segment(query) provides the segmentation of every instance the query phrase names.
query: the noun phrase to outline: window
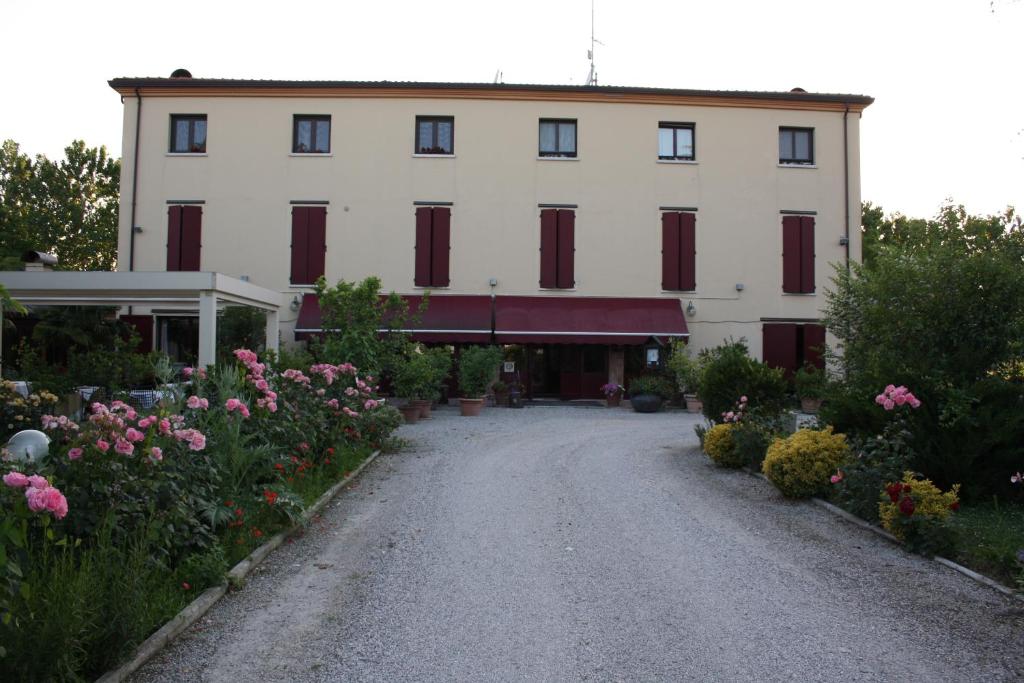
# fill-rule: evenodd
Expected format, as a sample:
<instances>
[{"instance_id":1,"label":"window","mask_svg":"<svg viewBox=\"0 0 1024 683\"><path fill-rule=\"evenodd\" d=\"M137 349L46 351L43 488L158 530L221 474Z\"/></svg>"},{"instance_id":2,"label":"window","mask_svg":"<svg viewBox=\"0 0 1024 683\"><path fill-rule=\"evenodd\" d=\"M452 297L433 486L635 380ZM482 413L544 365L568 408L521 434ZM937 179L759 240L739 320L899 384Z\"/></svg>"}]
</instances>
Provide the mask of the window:
<instances>
[{"instance_id":1,"label":"window","mask_svg":"<svg viewBox=\"0 0 1024 683\"><path fill-rule=\"evenodd\" d=\"M541 263L540 288L573 288L575 284L574 277L574 230L575 212L571 209L541 209Z\"/></svg>"},{"instance_id":2,"label":"window","mask_svg":"<svg viewBox=\"0 0 1024 683\"><path fill-rule=\"evenodd\" d=\"M330 139L331 117L326 115L295 115L293 131L293 153L304 153L325 154L330 152Z\"/></svg>"},{"instance_id":3,"label":"window","mask_svg":"<svg viewBox=\"0 0 1024 683\"><path fill-rule=\"evenodd\" d=\"M577 154L577 124L576 120L541 119L539 126L539 156L546 157L556 157L575 158Z\"/></svg>"},{"instance_id":4,"label":"window","mask_svg":"<svg viewBox=\"0 0 1024 683\"><path fill-rule=\"evenodd\" d=\"M814 248L815 220L813 216L797 215L784 215L783 220L783 292L788 293L815 293L814 275L815 257Z\"/></svg>"},{"instance_id":5,"label":"window","mask_svg":"<svg viewBox=\"0 0 1024 683\"><path fill-rule=\"evenodd\" d=\"M172 153L206 153L207 128L207 115L171 115L170 146L168 150Z\"/></svg>"},{"instance_id":6,"label":"window","mask_svg":"<svg viewBox=\"0 0 1024 683\"><path fill-rule=\"evenodd\" d=\"M695 130L693 123L680 123L660 122L658 133L659 160L694 160L695 156L694 134Z\"/></svg>"},{"instance_id":7,"label":"window","mask_svg":"<svg viewBox=\"0 0 1024 683\"><path fill-rule=\"evenodd\" d=\"M320 206L305 207L297 206L292 208L291 261L291 272L290 281L292 285L312 285L321 276L325 274L326 230L326 207Z\"/></svg>"},{"instance_id":8,"label":"window","mask_svg":"<svg viewBox=\"0 0 1024 683\"><path fill-rule=\"evenodd\" d=\"M447 287L449 283L450 219L450 207L431 207L421 206L416 208L416 232L414 285L421 287Z\"/></svg>"},{"instance_id":9,"label":"window","mask_svg":"<svg viewBox=\"0 0 1024 683\"><path fill-rule=\"evenodd\" d=\"M453 155L454 117L428 116L416 116L416 141L415 154L446 155Z\"/></svg>"},{"instance_id":10,"label":"window","mask_svg":"<svg viewBox=\"0 0 1024 683\"><path fill-rule=\"evenodd\" d=\"M779 132L779 164L814 164L813 128L802 128L780 127Z\"/></svg>"},{"instance_id":11,"label":"window","mask_svg":"<svg viewBox=\"0 0 1024 683\"><path fill-rule=\"evenodd\" d=\"M200 266L202 207L197 205L172 205L168 209L167 271L200 271Z\"/></svg>"},{"instance_id":12,"label":"window","mask_svg":"<svg viewBox=\"0 0 1024 683\"><path fill-rule=\"evenodd\" d=\"M667 211L662 213L662 289L670 291L692 291L696 289L695 268L695 213Z\"/></svg>"},{"instance_id":13,"label":"window","mask_svg":"<svg viewBox=\"0 0 1024 683\"><path fill-rule=\"evenodd\" d=\"M826 327L816 324L778 323L763 323L763 360L769 367L782 368L788 377L806 364L814 365L820 369L824 368L824 352Z\"/></svg>"}]
</instances>

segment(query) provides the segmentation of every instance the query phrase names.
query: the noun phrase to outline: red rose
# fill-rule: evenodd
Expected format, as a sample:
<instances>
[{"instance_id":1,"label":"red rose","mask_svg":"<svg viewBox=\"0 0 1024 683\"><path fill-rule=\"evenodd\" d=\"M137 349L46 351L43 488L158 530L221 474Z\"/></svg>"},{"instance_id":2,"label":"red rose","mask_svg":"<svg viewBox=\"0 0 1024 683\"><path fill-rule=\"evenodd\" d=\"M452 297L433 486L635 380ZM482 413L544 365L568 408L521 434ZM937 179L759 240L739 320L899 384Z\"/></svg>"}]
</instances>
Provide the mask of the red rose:
<instances>
[{"instance_id":1,"label":"red rose","mask_svg":"<svg viewBox=\"0 0 1024 683\"><path fill-rule=\"evenodd\" d=\"M899 495L902 489L901 485L897 483L898 484L891 484L887 485L885 490L888 495L893 503L896 503L899 499Z\"/></svg>"},{"instance_id":2,"label":"red rose","mask_svg":"<svg viewBox=\"0 0 1024 683\"><path fill-rule=\"evenodd\" d=\"M915 507L913 499L909 496L905 496L899 503L899 509L901 513L908 517L913 515Z\"/></svg>"},{"instance_id":3,"label":"red rose","mask_svg":"<svg viewBox=\"0 0 1024 683\"><path fill-rule=\"evenodd\" d=\"M960 506L959 500L954 502L949 505L949 509L955 512L959 510Z\"/></svg>"}]
</instances>

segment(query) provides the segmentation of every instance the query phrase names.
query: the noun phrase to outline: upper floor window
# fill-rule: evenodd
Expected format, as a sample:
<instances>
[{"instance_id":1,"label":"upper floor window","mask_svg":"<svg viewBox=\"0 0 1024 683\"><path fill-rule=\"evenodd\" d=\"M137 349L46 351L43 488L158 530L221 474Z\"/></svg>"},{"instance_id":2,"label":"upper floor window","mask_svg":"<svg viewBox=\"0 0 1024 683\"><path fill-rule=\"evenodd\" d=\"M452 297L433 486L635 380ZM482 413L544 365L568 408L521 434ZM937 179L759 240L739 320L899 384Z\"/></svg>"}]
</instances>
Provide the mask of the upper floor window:
<instances>
[{"instance_id":1,"label":"upper floor window","mask_svg":"<svg viewBox=\"0 0 1024 683\"><path fill-rule=\"evenodd\" d=\"M292 153L330 153L330 139L331 117L327 115L294 115Z\"/></svg>"},{"instance_id":2,"label":"upper floor window","mask_svg":"<svg viewBox=\"0 0 1024 683\"><path fill-rule=\"evenodd\" d=\"M779 164L814 164L813 138L814 128L779 127Z\"/></svg>"},{"instance_id":3,"label":"upper floor window","mask_svg":"<svg viewBox=\"0 0 1024 683\"><path fill-rule=\"evenodd\" d=\"M450 155L454 153L453 141L454 133L454 117L446 116L416 116L416 142L415 153L420 154L443 155Z\"/></svg>"},{"instance_id":4,"label":"upper floor window","mask_svg":"<svg viewBox=\"0 0 1024 683\"><path fill-rule=\"evenodd\" d=\"M169 149L171 153L206 153L207 127L207 115L188 115L171 115L170 145Z\"/></svg>"},{"instance_id":5,"label":"upper floor window","mask_svg":"<svg viewBox=\"0 0 1024 683\"><path fill-rule=\"evenodd\" d=\"M577 154L577 120L563 119L541 119L539 126L539 156L546 157L562 157L575 158Z\"/></svg>"},{"instance_id":6,"label":"upper floor window","mask_svg":"<svg viewBox=\"0 0 1024 683\"><path fill-rule=\"evenodd\" d=\"M658 134L659 160L694 160L695 156L694 133L694 123L680 123L660 122Z\"/></svg>"}]
</instances>

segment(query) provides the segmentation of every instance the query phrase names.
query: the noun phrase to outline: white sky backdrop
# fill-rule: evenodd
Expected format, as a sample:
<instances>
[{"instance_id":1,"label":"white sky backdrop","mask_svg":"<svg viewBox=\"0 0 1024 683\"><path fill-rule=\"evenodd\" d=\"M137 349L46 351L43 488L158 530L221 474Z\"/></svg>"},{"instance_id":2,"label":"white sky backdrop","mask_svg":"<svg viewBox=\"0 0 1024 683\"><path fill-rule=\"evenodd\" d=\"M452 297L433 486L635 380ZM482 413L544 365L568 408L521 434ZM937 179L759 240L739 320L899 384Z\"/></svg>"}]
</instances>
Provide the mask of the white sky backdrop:
<instances>
[{"instance_id":1,"label":"white sky backdrop","mask_svg":"<svg viewBox=\"0 0 1024 683\"><path fill-rule=\"evenodd\" d=\"M1000 212L1008 203L1024 210L1024 93L1019 42L1024 26L1024 3L1019 0L713 0L697 1L595 0L599 84L712 89L788 90L796 85L813 92L868 94L877 98L862 119L862 198L914 216L931 216L947 196L976 213ZM385 0L277 2L209 0L204 2L2 0L4 102L0 103L0 138L16 139L26 153L60 157L64 146L77 137L120 153L122 111L118 96L105 83L116 76L168 76L174 68L186 67L197 77L491 82L500 68L506 83L584 83L590 32L590 0L412 1Z\"/></svg>"}]
</instances>

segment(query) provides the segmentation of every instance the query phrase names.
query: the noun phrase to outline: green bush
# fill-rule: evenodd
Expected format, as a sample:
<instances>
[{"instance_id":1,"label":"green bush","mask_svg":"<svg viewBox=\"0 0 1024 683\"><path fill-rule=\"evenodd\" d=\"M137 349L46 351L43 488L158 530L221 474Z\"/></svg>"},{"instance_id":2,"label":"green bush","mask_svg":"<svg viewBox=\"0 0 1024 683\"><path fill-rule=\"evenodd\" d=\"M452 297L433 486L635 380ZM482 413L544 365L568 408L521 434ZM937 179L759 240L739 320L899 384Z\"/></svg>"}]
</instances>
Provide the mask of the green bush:
<instances>
[{"instance_id":1,"label":"green bush","mask_svg":"<svg viewBox=\"0 0 1024 683\"><path fill-rule=\"evenodd\" d=\"M769 447L762 466L762 471L784 496L791 498L805 498L826 493L829 489L831 476L836 473L842 463L848 456L849 451L844 434L833 434L831 426L821 430L802 429L785 439L776 439Z\"/></svg>"},{"instance_id":2,"label":"green bush","mask_svg":"<svg viewBox=\"0 0 1024 683\"><path fill-rule=\"evenodd\" d=\"M676 340L672 342L666 365L667 369L673 374L676 384L679 393L696 393L699 387L702 373L704 369L703 365L704 356L695 357L691 352L687 343L681 340Z\"/></svg>"},{"instance_id":3,"label":"green bush","mask_svg":"<svg viewBox=\"0 0 1024 683\"><path fill-rule=\"evenodd\" d=\"M649 395L656 395L668 401L675 396L675 388L670 381L663 377L655 375L644 375L632 379L629 385L629 392L630 396Z\"/></svg>"},{"instance_id":4,"label":"green bush","mask_svg":"<svg viewBox=\"0 0 1024 683\"><path fill-rule=\"evenodd\" d=\"M794 378L794 383L797 395L802 399L822 399L825 393L828 379L825 371L809 363L796 371Z\"/></svg>"},{"instance_id":5,"label":"green bush","mask_svg":"<svg viewBox=\"0 0 1024 683\"><path fill-rule=\"evenodd\" d=\"M710 420L718 422L741 396L746 396L751 404L757 405L764 415L772 415L781 412L787 398L787 385L781 370L771 368L749 356L745 342L741 340L727 343L701 352L704 368L701 375L698 393L703 403L703 414Z\"/></svg>"},{"instance_id":6,"label":"green bush","mask_svg":"<svg viewBox=\"0 0 1024 683\"><path fill-rule=\"evenodd\" d=\"M495 379L498 368L503 358L503 352L499 347L491 346L474 346L462 350L459 361L459 388L463 398L479 398L484 396L491 381Z\"/></svg>"}]
</instances>

